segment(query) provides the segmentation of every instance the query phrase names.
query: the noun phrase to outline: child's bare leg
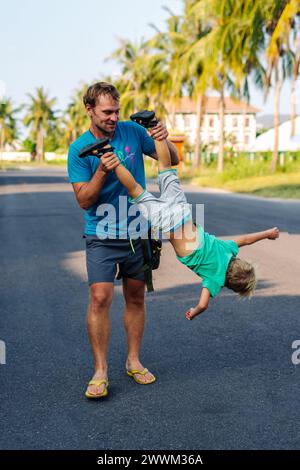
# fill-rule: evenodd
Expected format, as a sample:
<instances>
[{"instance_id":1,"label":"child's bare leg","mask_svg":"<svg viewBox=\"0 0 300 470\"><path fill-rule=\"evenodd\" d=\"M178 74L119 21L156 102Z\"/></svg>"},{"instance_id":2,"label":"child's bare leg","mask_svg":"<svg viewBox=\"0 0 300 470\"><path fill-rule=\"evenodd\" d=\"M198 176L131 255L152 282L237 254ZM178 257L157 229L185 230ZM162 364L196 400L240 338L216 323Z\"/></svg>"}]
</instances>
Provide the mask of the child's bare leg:
<instances>
[{"instance_id":1,"label":"child's bare leg","mask_svg":"<svg viewBox=\"0 0 300 470\"><path fill-rule=\"evenodd\" d=\"M171 162L170 153L166 140L158 141L159 140L154 140L156 152L158 157L158 168L159 172L171 169Z\"/></svg>"},{"instance_id":2,"label":"child's bare leg","mask_svg":"<svg viewBox=\"0 0 300 470\"><path fill-rule=\"evenodd\" d=\"M135 199L136 198L142 194L144 190L140 184L138 184L130 172L120 163L121 164L117 166L114 171L116 176L124 187L126 188L131 198Z\"/></svg>"}]
</instances>

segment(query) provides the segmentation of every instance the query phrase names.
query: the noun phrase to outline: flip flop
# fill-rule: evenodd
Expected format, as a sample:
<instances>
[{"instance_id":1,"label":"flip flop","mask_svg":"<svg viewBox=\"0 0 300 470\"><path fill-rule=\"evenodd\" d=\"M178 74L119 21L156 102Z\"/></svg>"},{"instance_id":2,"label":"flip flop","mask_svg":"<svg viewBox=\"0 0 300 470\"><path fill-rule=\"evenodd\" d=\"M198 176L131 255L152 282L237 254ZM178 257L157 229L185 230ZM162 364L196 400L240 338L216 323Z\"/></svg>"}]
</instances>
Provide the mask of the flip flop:
<instances>
[{"instance_id":1,"label":"flip flop","mask_svg":"<svg viewBox=\"0 0 300 470\"><path fill-rule=\"evenodd\" d=\"M145 368L141 371L135 370L128 370L126 371L128 376L132 377L135 382L139 384L145 385L150 384L156 381L156 377L154 375L153 377L150 381L144 382L139 379L134 375L138 374L144 376L149 372L149 370Z\"/></svg>"},{"instance_id":2,"label":"flip flop","mask_svg":"<svg viewBox=\"0 0 300 470\"><path fill-rule=\"evenodd\" d=\"M88 387L90 385L95 385L98 387L99 387L103 384L105 384L104 391L99 394L92 394L87 391L85 392L85 396L90 399L97 399L102 398L108 395L108 381L107 379L104 379L100 380L92 380L88 383Z\"/></svg>"}]
</instances>

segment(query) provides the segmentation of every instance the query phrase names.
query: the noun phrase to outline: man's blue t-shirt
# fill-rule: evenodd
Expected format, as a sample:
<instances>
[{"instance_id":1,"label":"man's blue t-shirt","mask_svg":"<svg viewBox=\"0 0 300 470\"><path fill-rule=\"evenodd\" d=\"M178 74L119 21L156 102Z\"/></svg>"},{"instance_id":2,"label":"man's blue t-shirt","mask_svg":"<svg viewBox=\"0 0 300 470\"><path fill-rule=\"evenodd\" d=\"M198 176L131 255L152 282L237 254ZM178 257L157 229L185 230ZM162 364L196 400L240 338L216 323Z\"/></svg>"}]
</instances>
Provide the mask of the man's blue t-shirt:
<instances>
[{"instance_id":1,"label":"man's blue t-shirt","mask_svg":"<svg viewBox=\"0 0 300 470\"><path fill-rule=\"evenodd\" d=\"M121 215L126 214L130 206L128 199L128 193L124 187L119 181L113 172L110 172L99 195L98 201L91 207L85 211L85 235L97 235L101 237L118 238L127 238L128 217ZM144 128L133 122L118 122L116 128L115 133L110 143L114 148L114 152L119 158L121 162L132 174L137 182L145 189L145 174L144 169L143 154L150 155L155 152L155 147L153 139L149 137ZM68 169L69 179L71 183L82 182L89 182L99 166L99 158L95 156L90 156L82 158L78 156L79 151L84 147L93 143L98 139L88 130L69 146L68 161ZM120 199L119 200L119 196L124 196Z\"/></svg>"}]
</instances>

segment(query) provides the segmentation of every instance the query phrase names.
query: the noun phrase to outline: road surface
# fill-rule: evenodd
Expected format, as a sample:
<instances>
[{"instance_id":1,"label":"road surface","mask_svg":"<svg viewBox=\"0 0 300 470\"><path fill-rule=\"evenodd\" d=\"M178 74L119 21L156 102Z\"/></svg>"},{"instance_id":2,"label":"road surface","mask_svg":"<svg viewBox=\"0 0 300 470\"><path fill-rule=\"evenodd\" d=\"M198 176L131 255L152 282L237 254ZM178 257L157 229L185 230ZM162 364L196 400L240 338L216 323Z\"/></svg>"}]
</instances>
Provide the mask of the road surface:
<instances>
[{"instance_id":1,"label":"road surface","mask_svg":"<svg viewBox=\"0 0 300 470\"><path fill-rule=\"evenodd\" d=\"M120 284L116 286L111 314L112 332L109 359L109 398L100 402L92 402L85 399L84 392L92 373L92 357L85 329L85 314L88 297L85 268L83 230L83 211L78 207L64 170L5 171L0 174L1 292L0 340L6 344L6 364L0 364L1 395L1 420L0 449L163 449L167 450L236 449L296 449L300 447L299 408L300 365L294 365L291 359L293 341L300 340L300 201L275 201L226 193L205 191L184 186L190 203L205 203L205 230L222 237L231 237L237 234L265 229L277 225L282 231L278 241L264 241L254 246L242 248L242 255L258 264L259 280L256 296L250 301L239 301L226 288L211 304L209 310L192 322L185 321L184 312L196 303L200 292L199 278L176 261L171 245L164 244L161 267L154 275L155 293L147 295L147 321L142 354L142 363L157 375L157 382L149 386L138 386L125 373L126 346L122 324L123 301Z\"/></svg>"}]
</instances>

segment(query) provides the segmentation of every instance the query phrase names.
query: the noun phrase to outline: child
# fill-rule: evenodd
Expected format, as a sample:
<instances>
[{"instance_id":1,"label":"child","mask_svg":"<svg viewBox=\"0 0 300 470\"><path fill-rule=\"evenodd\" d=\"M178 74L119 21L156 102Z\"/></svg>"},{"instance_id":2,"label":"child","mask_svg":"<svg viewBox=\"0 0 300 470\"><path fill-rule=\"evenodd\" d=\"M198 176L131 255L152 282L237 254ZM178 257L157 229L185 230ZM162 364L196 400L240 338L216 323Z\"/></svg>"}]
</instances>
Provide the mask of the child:
<instances>
[{"instance_id":1,"label":"child","mask_svg":"<svg viewBox=\"0 0 300 470\"><path fill-rule=\"evenodd\" d=\"M210 297L215 297L224 286L233 290L241 296L250 297L256 287L256 279L254 267L249 263L237 257L239 247L252 244L264 239L274 240L279 237L279 231L277 227L257 233L239 236L232 240L223 241L205 232L201 226L196 227L193 222L186 198L180 184L176 171L171 168L169 149L165 140L161 141L156 140L155 144L158 161L160 197L157 198L139 185L128 170L121 164L114 170L116 176L126 188L131 198L131 202L138 205L143 214L148 213L152 228L161 230L164 234L168 233L168 237L176 253L178 260L192 270L202 278L202 292L197 306L188 310L185 315L187 320L191 320L206 310L209 304Z\"/></svg>"}]
</instances>

